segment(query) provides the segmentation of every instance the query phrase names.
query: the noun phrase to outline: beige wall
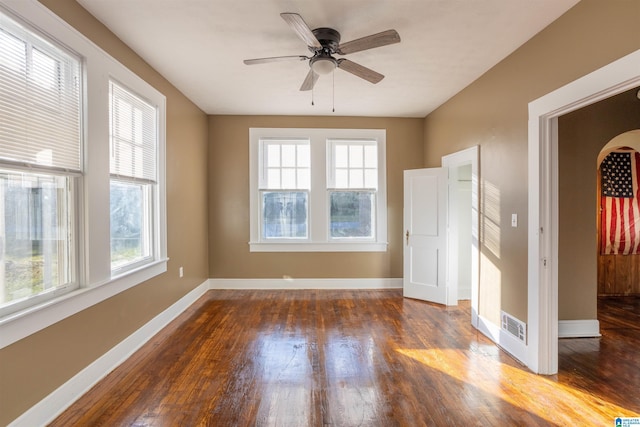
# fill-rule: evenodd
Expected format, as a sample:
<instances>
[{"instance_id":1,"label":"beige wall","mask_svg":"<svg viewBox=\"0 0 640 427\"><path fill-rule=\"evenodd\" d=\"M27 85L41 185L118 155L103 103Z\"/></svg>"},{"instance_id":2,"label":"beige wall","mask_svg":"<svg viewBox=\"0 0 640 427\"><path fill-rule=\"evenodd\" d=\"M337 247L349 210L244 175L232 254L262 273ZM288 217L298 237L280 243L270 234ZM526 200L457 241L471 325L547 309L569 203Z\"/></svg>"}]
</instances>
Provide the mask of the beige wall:
<instances>
[{"instance_id":1,"label":"beige wall","mask_svg":"<svg viewBox=\"0 0 640 427\"><path fill-rule=\"evenodd\" d=\"M54 325L0 350L0 425L6 425L170 305L208 278L206 177L207 173L207 116L180 93L73 0L42 0L44 4L121 62L150 83L167 97L167 167L168 239L169 272L81 312ZM178 278L178 266L184 266L186 276L182 279Z\"/></svg>"},{"instance_id":2,"label":"beige wall","mask_svg":"<svg viewBox=\"0 0 640 427\"><path fill-rule=\"evenodd\" d=\"M403 170L422 167L423 133L423 119L320 117L209 116L209 272L211 278L281 278L285 275L297 278L402 278L402 249ZM388 227L389 248L385 253L249 253L249 131L250 127L344 128L386 128Z\"/></svg>"},{"instance_id":3,"label":"beige wall","mask_svg":"<svg viewBox=\"0 0 640 427\"><path fill-rule=\"evenodd\" d=\"M480 224L481 260L480 314L497 323L501 308L526 322L527 315L527 139L528 103L619 58L640 48L640 35L637 24L640 13L640 2L633 0L583 0L577 5L492 69L425 119L425 165L439 166L441 156L474 145L480 145L481 169L481 220ZM511 228L510 223L511 213L519 214L519 228ZM591 317L592 309L585 312L576 311L574 315Z\"/></svg>"},{"instance_id":4,"label":"beige wall","mask_svg":"<svg viewBox=\"0 0 640 427\"><path fill-rule=\"evenodd\" d=\"M637 88L573 112L559 118L559 285L559 318L564 320L596 318L597 308L597 227L596 220L598 201L597 188L597 158L603 146L616 136L632 129L640 129L640 101L636 96Z\"/></svg>"}]
</instances>

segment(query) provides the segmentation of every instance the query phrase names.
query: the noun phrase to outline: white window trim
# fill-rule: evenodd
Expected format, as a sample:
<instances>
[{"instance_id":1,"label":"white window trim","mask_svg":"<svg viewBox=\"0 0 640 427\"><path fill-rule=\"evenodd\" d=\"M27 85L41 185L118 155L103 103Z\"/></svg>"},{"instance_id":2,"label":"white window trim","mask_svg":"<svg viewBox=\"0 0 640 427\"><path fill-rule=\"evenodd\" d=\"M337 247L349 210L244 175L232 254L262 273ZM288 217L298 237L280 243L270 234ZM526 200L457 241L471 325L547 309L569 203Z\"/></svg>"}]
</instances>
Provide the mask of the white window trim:
<instances>
[{"instance_id":1,"label":"white window trim","mask_svg":"<svg viewBox=\"0 0 640 427\"><path fill-rule=\"evenodd\" d=\"M55 323L165 272L167 267L165 152L165 127L166 98L149 84L122 65L36 0L0 0L0 5L10 13L27 22L82 56L84 60L84 105L85 175L78 191L79 227L82 240L78 242L80 255L79 266L80 288L73 291L0 318L0 349L7 346ZM159 113L158 128L160 141L158 153L158 208L154 222L158 244L155 249L153 262L118 276L112 276L110 261L109 228L103 225L109 223L109 164L103 160L109 158L108 103L108 82L110 78L116 79L144 96L157 106Z\"/></svg>"},{"instance_id":2,"label":"white window trim","mask_svg":"<svg viewBox=\"0 0 640 427\"><path fill-rule=\"evenodd\" d=\"M386 129L319 129L291 128L249 128L250 160L250 239L249 243L251 252L386 252L388 247L387 236L386 158ZM302 241L262 241L260 237L259 174L259 147L261 138L293 138L310 140L311 160L311 183L309 221L310 239ZM378 141L378 185L376 201L376 239L330 239L328 231L329 224L328 209L328 186L330 147L328 146L331 139L357 140L361 139Z\"/></svg>"}]
</instances>

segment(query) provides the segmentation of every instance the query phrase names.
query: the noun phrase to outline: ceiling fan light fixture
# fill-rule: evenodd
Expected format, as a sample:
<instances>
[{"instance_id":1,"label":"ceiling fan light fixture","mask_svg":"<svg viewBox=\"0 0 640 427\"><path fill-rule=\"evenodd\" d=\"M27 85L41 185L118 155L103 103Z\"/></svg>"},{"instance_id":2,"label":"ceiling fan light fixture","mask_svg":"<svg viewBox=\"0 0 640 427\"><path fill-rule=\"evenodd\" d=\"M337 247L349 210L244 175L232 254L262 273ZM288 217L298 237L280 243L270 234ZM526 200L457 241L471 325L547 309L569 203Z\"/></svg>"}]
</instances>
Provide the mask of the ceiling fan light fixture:
<instances>
[{"instance_id":1,"label":"ceiling fan light fixture","mask_svg":"<svg viewBox=\"0 0 640 427\"><path fill-rule=\"evenodd\" d=\"M319 56L321 57L312 58L310 65L312 70L316 73L320 75L324 75L329 74L334 71L337 66L337 62L334 58L327 56Z\"/></svg>"}]
</instances>

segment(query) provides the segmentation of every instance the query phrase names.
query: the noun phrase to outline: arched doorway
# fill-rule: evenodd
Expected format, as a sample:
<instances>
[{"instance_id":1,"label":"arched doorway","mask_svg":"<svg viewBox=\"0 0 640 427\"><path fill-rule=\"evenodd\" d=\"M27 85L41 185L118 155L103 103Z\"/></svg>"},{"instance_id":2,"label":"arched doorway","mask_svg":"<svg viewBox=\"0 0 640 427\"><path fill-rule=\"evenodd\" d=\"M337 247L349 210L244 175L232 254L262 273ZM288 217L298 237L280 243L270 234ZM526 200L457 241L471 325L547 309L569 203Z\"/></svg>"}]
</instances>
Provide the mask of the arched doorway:
<instances>
[{"instance_id":1,"label":"arched doorway","mask_svg":"<svg viewBox=\"0 0 640 427\"><path fill-rule=\"evenodd\" d=\"M604 146L598 157L598 277L598 296L609 296L640 295L640 128L616 136Z\"/></svg>"}]
</instances>

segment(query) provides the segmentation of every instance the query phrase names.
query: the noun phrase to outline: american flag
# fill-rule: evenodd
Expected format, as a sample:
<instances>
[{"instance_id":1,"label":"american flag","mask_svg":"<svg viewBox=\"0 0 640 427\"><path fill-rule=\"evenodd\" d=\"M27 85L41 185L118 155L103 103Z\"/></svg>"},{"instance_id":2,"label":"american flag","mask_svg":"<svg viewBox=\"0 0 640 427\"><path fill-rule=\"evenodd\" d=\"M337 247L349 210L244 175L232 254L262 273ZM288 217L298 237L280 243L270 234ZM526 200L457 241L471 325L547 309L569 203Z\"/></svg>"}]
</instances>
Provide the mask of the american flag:
<instances>
[{"instance_id":1,"label":"american flag","mask_svg":"<svg viewBox=\"0 0 640 427\"><path fill-rule=\"evenodd\" d=\"M609 153L600 165L601 179L601 254L633 254L640 253L640 221L638 173L640 169L640 153L633 151L619 151Z\"/></svg>"}]
</instances>

